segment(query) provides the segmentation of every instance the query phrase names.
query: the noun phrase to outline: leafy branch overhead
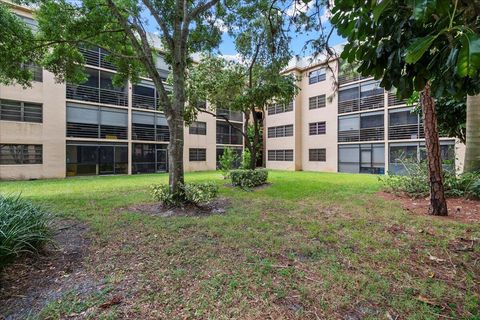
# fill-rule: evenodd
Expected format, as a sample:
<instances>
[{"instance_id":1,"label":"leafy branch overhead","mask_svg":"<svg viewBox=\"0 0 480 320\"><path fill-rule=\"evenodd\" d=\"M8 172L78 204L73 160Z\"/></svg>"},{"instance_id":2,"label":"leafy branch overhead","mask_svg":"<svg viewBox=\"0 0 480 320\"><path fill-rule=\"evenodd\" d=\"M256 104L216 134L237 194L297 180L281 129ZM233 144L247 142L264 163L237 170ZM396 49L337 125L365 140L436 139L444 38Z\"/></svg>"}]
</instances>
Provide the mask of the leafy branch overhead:
<instances>
[{"instance_id":1,"label":"leafy branch overhead","mask_svg":"<svg viewBox=\"0 0 480 320\"><path fill-rule=\"evenodd\" d=\"M341 56L350 62L361 61L358 71L364 74L373 74L377 79L382 78L381 85L387 89L396 87L401 97L409 97L414 90L421 91L425 86L427 81L431 81L432 90L437 97L447 94L461 97L465 94L473 95L480 92L479 76L480 64L480 40L478 15L480 11L479 1L443 0L429 0L425 1L409 0L394 1L390 0L377 1L337 1L333 13L332 23L338 27L340 33L348 38L349 42Z\"/></svg>"}]
</instances>

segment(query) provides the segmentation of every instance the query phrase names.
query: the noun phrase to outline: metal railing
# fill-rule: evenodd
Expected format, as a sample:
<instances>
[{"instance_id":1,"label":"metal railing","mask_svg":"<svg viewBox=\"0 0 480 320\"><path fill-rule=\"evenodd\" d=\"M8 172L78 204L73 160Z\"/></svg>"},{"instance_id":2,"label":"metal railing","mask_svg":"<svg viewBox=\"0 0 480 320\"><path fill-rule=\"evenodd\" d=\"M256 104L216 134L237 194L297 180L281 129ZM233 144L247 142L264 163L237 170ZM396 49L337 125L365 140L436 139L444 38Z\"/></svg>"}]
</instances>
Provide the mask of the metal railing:
<instances>
[{"instance_id":1,"label":"metal railing","mask_svg":"<svg viewBox=\"0 0 480 320\"><path fill-rule=\"evenodd\" d=\"M242 136L238 135L231 134L227 134L217 133L216 138L217 145L218 144L226 144L241 145L243 142Z\"/></svg>"},{"instance_id":2,"label":"metal railing","mask_svg":"<svg viewBox=\"0 0 480 320\"><path fill-rule=\"evenodd\" d=\"M124 92L117 91L97 88L81 85L67 84L66 89L66 98L69 99L84 101L107 104L121 106L128 106L128 94Z\"/></svg>"},{"instance_id":3,"label":"metal railing","mask_svg":"<svg viewBox=\"0 0 480 320\"><path fill-rule=\"evenodd\" d=\"M343 85L348 83L365 79L369 78L370 77L366 77L359 74L339 74L338 79L338 81L339 85Z\"/></svg>"},{"instance_id":4,"label":"metal railing","mask_svg":"<svg viewBox=\"0 0 480 320\"><path fill-rule=\"evenodd\" d=\"M376 95L344 101L338 103L338 114L358 111L376 109L383 108L385 100L383 94Z\"/></svg>"},{"instance_id":5,"label":"metal railing","mask_svg":"<svg viewBox=\"0 0 480 320\"><path fill-rule=\"evenodd\" d=\"M127 139L128 130L127 127L119 126L102 125L94 124L77 123L71 122L67 122L67 137L93 138L112 139L118 139L123 140Z\"/></svg>"},{"instance_id":6,"label":"metal railing","mask_svg":"<svg viewBox=\"0 0 480 320\"><path fill-rule=\"evenodd\" d=\"M401 99L397 98L396 94L389 92L388 95L388 106L393 106L406 104L406 100L405 99Z\"/></svg>"},{"instance_id":7,"label":"metal railing","mask_svg":"<svg viewBox=\"0 0 480 320\"><path fill-rule=\"evenodd\" d=\"M365 128L358 130L347 130L338 132L338 142L347 142L370 141L375 141L384 140L384 127L375 127L373 128Z\"/></svg>"},{"instance_id":8,"label":"metal railing","mask_svg":"<svg viewBox=\"0 0 480 320\"><path fill-rule=\"evenodd\" d=\"M389 132L388 134L389 140L416 139L420 139L424 137L423 126L422 124L416 124L396 125L392 126L394 125L389 126Z\"/></svg>"},{"instance_id":9,"label":"metal railing","mask_svg":"<svg viewBox=\"0 0 480 320\"><path fill-rule=\"evenodd\" d=\"M157 110L157 103L155 97L151 96L147 96L138 94L132 94L132 107L144 109L153 110Z\"/></svg>"},{"instance_id":10,"label":"metal railing","mask_svg":"<svg viewBox=\"0 0 480 320\"><path fill-rule=\"evenodd\" d=\"M106 60L106 58L107 54L101 52L100 48L95 49L91 49L81 48L80 46L79 50L83 56L87 65L91 65L92 66L106 68L104 69L116 70L116 68L113 64Z\"/></svg>"}]
</instances>

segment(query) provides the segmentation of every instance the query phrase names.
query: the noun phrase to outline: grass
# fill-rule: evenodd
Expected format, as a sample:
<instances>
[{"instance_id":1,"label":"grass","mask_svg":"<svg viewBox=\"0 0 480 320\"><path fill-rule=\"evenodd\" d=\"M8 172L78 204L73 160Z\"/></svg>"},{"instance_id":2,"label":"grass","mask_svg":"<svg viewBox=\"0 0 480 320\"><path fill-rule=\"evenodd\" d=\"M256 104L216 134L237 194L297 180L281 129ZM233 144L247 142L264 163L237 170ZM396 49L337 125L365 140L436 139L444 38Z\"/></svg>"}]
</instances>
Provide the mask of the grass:
<instances>
[{"instance_id":1,"label":"grass","mask_svg":"<svg viewBox=\"0 0 480 320\"><path fill-rule=\"evenodd\" d=\"M402 210L398 204L385 200L376 194L380 187L377 177L366 175L271 171L269 177L271 186L251 192L227 187L219 172L189 173L186 177L187 182L213 181L220 186L220 196L231 199L231 207L226 214L197 217L163 218L132 212L128 206L152 201L149 192L149 185L168 181L166 174L130 176L97 177L23 182L1 182L0 193L18 193L34 202L48 207L60 216L80 219L91 227L92 252L85 262L92 277L104 280L113 291L123 297L122 303L109 310L94 307L106 297L98 298L98 293L81 302L74 294L48 305L40 314L40 318L59 318L67 316L70 309L79 312L87 308L92 318L116 318L120 317L177 319L286 318L349 318L379 319L398 316L403 319L434 319L444 317L459 319L480 319L480 249L477 243L466 251L460 245L463 239L480 238L480 227L448 220L410 214ZM431 256L441 258L442 262L432 261Z\"/></svg>"}]
</instances>

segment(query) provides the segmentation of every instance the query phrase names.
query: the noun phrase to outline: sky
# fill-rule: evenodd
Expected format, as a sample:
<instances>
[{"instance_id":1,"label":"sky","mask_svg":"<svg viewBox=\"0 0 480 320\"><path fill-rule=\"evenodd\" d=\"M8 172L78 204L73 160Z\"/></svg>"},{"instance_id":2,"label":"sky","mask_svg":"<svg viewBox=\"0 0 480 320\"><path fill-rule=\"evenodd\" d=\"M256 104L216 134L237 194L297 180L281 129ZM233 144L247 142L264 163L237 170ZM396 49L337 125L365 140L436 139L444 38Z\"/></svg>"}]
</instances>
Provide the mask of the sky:
<instances>
[{"instance_id":1,"label":"sky","mask_svg":"<svg viewBox=\"0 0 480 320\"><path fill-rule=\"evenodd\" d=\"M304 48L306 42L314 37L314 34L295 33L295 34L292 33L291 49L295 55L303 56L307 56L313 53L309 50ZM236 53L235 47L232 38L228 36L228 34L224 33L219 49L221 54L229 56L231 55L235 55ZM346 41L341 37L334 31L331 37L329 42L330 46L334 46L341 43ZM326 26L328 32L332 27L328 22Z\"/></svg>"}]
</instances>

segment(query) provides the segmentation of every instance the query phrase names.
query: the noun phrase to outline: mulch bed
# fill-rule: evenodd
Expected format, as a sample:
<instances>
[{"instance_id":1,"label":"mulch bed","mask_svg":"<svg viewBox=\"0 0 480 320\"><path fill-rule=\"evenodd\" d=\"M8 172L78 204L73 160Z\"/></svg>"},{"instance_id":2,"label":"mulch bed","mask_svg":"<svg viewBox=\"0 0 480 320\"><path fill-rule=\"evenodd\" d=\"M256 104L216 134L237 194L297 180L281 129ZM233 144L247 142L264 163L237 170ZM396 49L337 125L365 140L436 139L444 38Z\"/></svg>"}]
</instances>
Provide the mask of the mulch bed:
<instances>
[{"instance_id":1,"label":"mulch bed","mask_svg":"<svg viewBox=\"0 0 480 320\"><path fill-rule=\"evenodd\" d=\"M221 198L214 201L207 205L201 206L187 205L183 207L179 208L172 208L166 207L159 203L147 203L134 205L124 208L120 208L119 211L127 211L140 213L158 216L162 217L185 216L206 216L214 214L224 214L229 206L230 204L230 200L223 198Z\"/></svg>"},{"instance_id":2,"label":"mulch bed","mask_svg":"<svg viewBox=\"0 0 480 320\"><path fill-rule=\"evenodd\" d=\"M57 231L53 242L47 245L40 254L20 257L12 264L6 267L0 275L0 319L24 319L39 312L47 303L58 299L68 292L73 291L80 295L87 295L96 290L97 284L83 267L83 261L87 253L90 242L86 236L89 228L81 222L70 220L60 220L55 222L54 226Z\"/></svg>"},{"instance_id":3,"label":"mulch bed","mask_svg":"<svg viewBox=\"0 0 480 320\"><path fill-rule=\"evenodd\" d=\"M480 222L480 201L462 198L447 198L448 216L444 217L440 216L436 216L434 218L454 220L462 222ZM421 215L428 215L429 202L429 198L420 198L414 199L405 195L399 195L383 192L379 192L379 195L385 199L399 201L404 209L414 214Z\"/></svg>"}]
</instances>

